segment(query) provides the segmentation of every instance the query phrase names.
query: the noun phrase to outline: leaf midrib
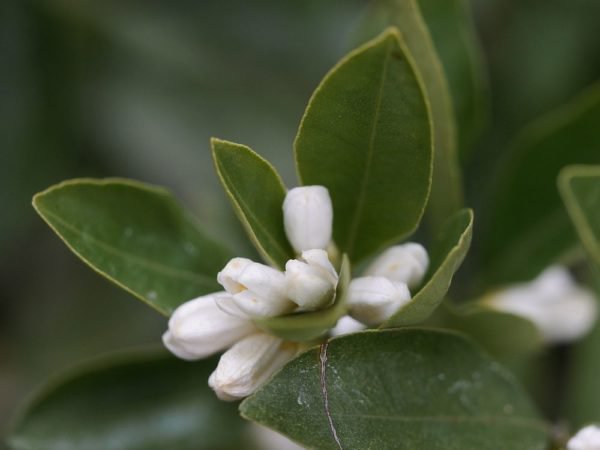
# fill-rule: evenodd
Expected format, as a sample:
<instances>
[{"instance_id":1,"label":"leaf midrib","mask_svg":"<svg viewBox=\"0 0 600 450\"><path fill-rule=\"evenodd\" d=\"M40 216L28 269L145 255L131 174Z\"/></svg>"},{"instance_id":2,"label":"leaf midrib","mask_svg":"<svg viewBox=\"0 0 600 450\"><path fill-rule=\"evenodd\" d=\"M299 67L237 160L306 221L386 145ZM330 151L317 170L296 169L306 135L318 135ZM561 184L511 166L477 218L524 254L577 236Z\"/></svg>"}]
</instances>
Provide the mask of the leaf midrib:
<instances>
[{"instance_id":1,"label":"leaf midrib","mask_svg":"<svg viewBox=\"0 0 600 450\"><path fill-rule=\"evenodd\" d=\"M377 133L377 125L379 118L383 96L383 92L388 70L390 58L392 53L391 48L393 45L393 40L388 40L378 92L377 99L375 103L375 109L373 122L366 159L365 170L361 179L360 188L358 196L357 205L355 209L351 220L347 242L346 250L349 255L353 255L354 245L356 241L356 235L358 231L358 227L364 206L365 202L367 185L370 177L370 172L374 150L374 143Z\"/></svg>"},{"instance_id":2,"label":"leaf midrib","mask_svg":"<svg viewBox=\"0 0 600 450\"><path fill-rule=\"evenodd\" d=\"M187 270L175 268L151 261L142 257L129 253L123 251L83 231L66 221L60 216L39 205L39 210L44 215L51 218L61 226L83 238L83 236L87 236L91 243L96 245L106 252L131 261L150 270L158 273L162 275L172 276L178 278L203 286L214 286L214 282L212 278L199 273L195 273ZM83 256L81 252L63 238L56 228L52 226L60 237L73 252L85 260L90 262L90 259ZM100 270L95 264L96 270Z\"/></svg>"}]
</instances>

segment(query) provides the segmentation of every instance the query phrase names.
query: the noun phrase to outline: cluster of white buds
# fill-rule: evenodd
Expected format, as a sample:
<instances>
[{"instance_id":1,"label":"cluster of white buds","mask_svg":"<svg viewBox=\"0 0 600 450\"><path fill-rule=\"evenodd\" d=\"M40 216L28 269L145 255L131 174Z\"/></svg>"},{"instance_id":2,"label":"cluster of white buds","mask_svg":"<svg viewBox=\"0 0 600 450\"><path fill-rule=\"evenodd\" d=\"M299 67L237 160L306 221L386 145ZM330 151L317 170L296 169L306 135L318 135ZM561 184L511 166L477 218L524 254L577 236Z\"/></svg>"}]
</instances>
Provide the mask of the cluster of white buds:
<instances>
[{"instance_id":1,"label":"cluster of white buds","mask_svg":"<svg viewBox=\"0 0 600 450\"><path fill-rule=\"evenodd\" d=\"M371 326L376 326L386 321L411 300L411 290L415 289L421 284L429 266L429 260L427 252L419 243L407 243L391 247L382 253L365 271L365 276L353 279L350 284L348 302L351 316L364 324Z\"/></svg>"},{"instance_id":2,"label":"cluster of white buds","mask_svg":"<svg viewBox=\"0 0 600 450\"><path fill-rule=\"evenodd\" d=\"M320 185L290 189L283 204L284 224L288 240L301 257L287 261L284 272L245 258L233 258L216 276L225 291L211 294L184 303L175 310L169 321L169 330L162 335L165 346L178 357L189 360L200 359L225 349L216 369L209 378L209 384L222 400L235 400L250 395L276 371L297 354L300 344L286 341L258 329L254 324L254 320L325 308L334 301L339 276L330 261L326 250L331 244L333 210L328 190Z\"/></svg>"},{"instance_id":3,"label":"cluster of white buds","mask_svg":"<svg viewBox=\"0 0 600 450\"><path fill-rule=\"evenodd\" d=\"M600 450L600 428L596 425L590 425L585 427L580 430L568 441L567 446L567 450Z\"/></svg>"},{"instance_id":4,"label":"cluster of white buds","mask_svg":"<svg viewBox=\"0 0 600 450\"><path fill-rule=\"evenodd\" d=\"M566 268L559 266L551 266L542 272L537 278L530 282L513 285L493 293L485 299L484 303L495 309L523 317L533 322L539 330L545 342L550 343L562 343L572 341L581 337L591 330L595 322L597 314L597 300L592 292L576 284Z\"/></svg>"}]
</instances>

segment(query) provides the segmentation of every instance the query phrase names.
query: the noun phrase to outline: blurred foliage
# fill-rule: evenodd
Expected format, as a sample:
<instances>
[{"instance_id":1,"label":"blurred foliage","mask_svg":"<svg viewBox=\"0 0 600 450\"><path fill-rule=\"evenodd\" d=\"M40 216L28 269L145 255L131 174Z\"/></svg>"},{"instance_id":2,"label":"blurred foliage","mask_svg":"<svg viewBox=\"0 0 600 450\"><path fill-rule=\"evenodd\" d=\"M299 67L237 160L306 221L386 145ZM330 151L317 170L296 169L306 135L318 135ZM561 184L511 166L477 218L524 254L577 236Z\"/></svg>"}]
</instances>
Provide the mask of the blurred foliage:
<instances>
[{"instance_id":1,"label":"blurred foliage","mask_svg":"<svg viewBox=\"0 0 600 450\"><path fill-rule=\"evenodd\" d=\"M290 152L295 131L309 96L326 70L351 46L367 4L366 0L284 2L261 0L253 2L133 1L4 0L0 5L0 82L2 97L0 104L0 201L4 209L0 226L0 363L0 425L27 390L54 371L84 357L138 343L156 343L165 325L164 319L110 285L80 264L36 217L30 205L31 195L62 179L85 176L125 176L167 186L194 211L212 235L228 243L240 253L252 255L213 172L208 141L211 135L248 144L275 165L288 185L296 184ZM478 137L465 137L475 145L464 162L468 203L485 214L488 182L508 143L525 123L567 101L600 77L600 43L597 32L600 4L597 0L473 0L474 17L488 69L491 112L487 128ZM460 277L467 280L477 259L468 257ZM597 339L591 338L580 351L598 353ZM475 228L474 245L477 252L478 236Z\"/></svg>"}]
</instances>

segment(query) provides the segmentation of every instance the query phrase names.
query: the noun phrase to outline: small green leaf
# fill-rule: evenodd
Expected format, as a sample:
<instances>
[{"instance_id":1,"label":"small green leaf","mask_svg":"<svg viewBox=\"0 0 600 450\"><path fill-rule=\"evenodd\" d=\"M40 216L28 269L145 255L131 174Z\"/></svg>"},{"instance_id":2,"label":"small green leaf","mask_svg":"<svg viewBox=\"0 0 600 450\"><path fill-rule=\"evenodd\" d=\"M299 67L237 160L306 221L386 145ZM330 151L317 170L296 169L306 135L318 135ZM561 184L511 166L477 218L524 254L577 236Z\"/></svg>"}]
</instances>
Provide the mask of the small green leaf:
<instances>
[{"instance_id":1,"label":"small green leaf","mask_svg":"<svg viewBox=\"0 0 600 450\"><path fill-rule=\"evenodd\" d=\"M435 233L443 223L445 219L462 207L463 201L461 178L457 152L456 121L448 85L443 68L420 10L417 0L381 0L374 3L370 18L366 21L378 31L385 26L393 25L398 28L422 78L428 99L431 104L431 113L434 137L434 154L433 177L427 213L431 230Z\"/></svg>"},{"instance_id":2,"label":"small green leaf","mask_svg":"<svg viewBox=\"0 0 600 450\"><path fill-rule=\"evenodd\" d=\"M483 216L480 236L482 240L480 245L481 261L477 264L486 271L482 274L488 283L499 284L530 279L574 247L577 239L568 216L565 212L556 185L557 175L566 164L600 164L600 84L599 82L574 101L534 123L523 132L510 151L504 166L498 172L493 194L485 200L487 214Z\"/></svg>"},{"instance_id":3,"label":"small green leaf","mask_svg":"<svg viewBox=\"0 0 600 450\"><path fill-rule=\"evenodd\" d=\"M351 273L350 263L348 257L344 254L339 274L339 279L336 291L335 303L326 309L314 312L294 314L255 321L258 326L273 334L288 340L297 341L311 341L323 336L326 333L335 325L339 318L347 313L347 289L350 281Z\"/></svg>"},{"instance_id":4,"label":"small green leaf","mask_svg":"<svg viewBox=\"0 0 600 450\"><path fill-rule=\"evenodd\" d=\"M227 262L231 256L225 249L208 239L197 227L195 222L176 202L168 191L130 180L114 179L99 180L79 179L60 183L36 195L33 200L34 208L74 253L93 269L163 314L168 315L181 303L200 295L219 290L215 275Z\"/></svg>"},{"instance_id":5,"label":"small green leaf","mask_svg":"<svg viewBox=\"0 0 600 450\"><path fill-rule=\"evenodd\" d=\"M236 449L243 445L243 433L244 422L240 420L234 405L220 401L207 385L207 379L217 362L214 358L196 363L185 362L168 355L163 351L128 352L99 358L68 372L48 383L33 398L18 418L9 438L10 446L16 450L42 449L47 450L153 450L183 448L206 449Z\"/></svg>"},{"instance_id":6,"label":"small green leaf","mask_svg":"<svg viewBox=\"0 0 600 450\"><path fill-rule=\"evenodd\" d=\"M444 315L443 323L444 327L455 329L468 335L492 355L499 358L512 358L519 355L528 355L540 350L543 344L542 335L533 322L520 316L496 310L482 304L471 304L458 307L446 306L443 311Z\"/></svg>"},{"instance_id":7,"label":"small green leaf","mask_svg":"<svg viewBox=\"0 0 600 450\"><path fill-rule=\"evenodd\" d=\"M570 166L563 169L560 173L558 181L559 189L566 207L580 239L593 261L600 269L600 166Z\"/></svg>"},{"instance_id":8,"label":"small green leaf","mask_svg":"<svg viewBox=\"0 0 600 450\"><path fill-rule=\"evenodd\" d=\"M245 146L212 138L211 142L216 170L224 188L231 200L235 211L240 219L253 243L266 261L282 269L287 261L295 256L284 230L282 205L286 194L286 189L280 177L270 163Z\"/></svg>"},{"instance_id":9,"label":"small green leaf","mask_svg":"<svg viewBox=\"0 0 600 450\"><path fill-rule=\"evenodd\" d=\"M274 378L241 404L240 409L243 416L281 432L306 447L322 449L384 449L413 450L417 449L438 450L545 450L548 439L548 428L541 420L528 398L507 371L474 348L469 342L457 334L439 331L411 329L403 330L368 331L337 338L303 354L286 365Z\"/></svg>"},{"instance_id":10,"label":"small green leaf","mask_svg":"<svg viewBox=\"0 0 600 450\"><path fill-rule=\"evenodd\" d=\"M334 211L333 235L338 247L355 262L412 233L420 221L429 193L432 165L432 143L429 107L422 84L404 43L396 30L390 29L374 40L352 52L330 71L313 94L301 123L295 143L297 169L303 185L325 185L331 194Z\"/></svg>"},{"instance_id":11,"label":"small green leaf","mask_svg":"<svg viewBox=\"0 0 600 450\"><path fill-rule=\"evenodd\" d=\"M471 242L473 221L473 213L469 208L460 211L448 220L432 246L431 259L431 266L423 286L408 304L403 307L393 316L381 326L385 328L417 324L426 320L441 303L447 292L454 274L460 266L469 248Z\"/></svg>"}]
</instances>

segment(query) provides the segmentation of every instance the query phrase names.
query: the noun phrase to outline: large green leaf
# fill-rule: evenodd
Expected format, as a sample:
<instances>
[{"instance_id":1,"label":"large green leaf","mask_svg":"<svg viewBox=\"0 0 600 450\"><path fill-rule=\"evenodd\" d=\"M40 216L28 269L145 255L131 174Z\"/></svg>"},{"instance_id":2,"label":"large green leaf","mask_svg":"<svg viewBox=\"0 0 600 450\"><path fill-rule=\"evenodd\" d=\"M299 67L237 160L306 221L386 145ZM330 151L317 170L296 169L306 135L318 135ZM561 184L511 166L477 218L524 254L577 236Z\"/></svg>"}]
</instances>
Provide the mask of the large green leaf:
<instances>
[{"instance_id":1,"label":"large green leaf","mask_svg":"<svg viewBox=\"0 0 600 450\"><path fill-rule=\"evenodd\" d=\"M431 112L434 136L434 158L433 177L428 208L428 215L430 219L430 226L434 232L443 224L444 219L462 207L462 187L457 152L456 123L450 94L443 68L426 25L421 14L417 0L381 0L372 4L372 10L366 24L377 29L391 25L398 27L409 51L422 77L431 107Z\"/></svg>"},{"instance_id":2,"label":"large green leaf","mask_svg":"<svg viewBox=\"0 0 600 450\"><path fill-rule=\"evenodd\" d=\"M243 424L234 405L220 401L207 385L207 378L216 365L216 359L193 363L178 360L162 351L130 352L101 358L72 370L49 383L36 394L18 418L9 437L9 444L16 450L42 449L47 450L87 450L180 449L184 448L205 449L241 449Z\"/></svg>"},{"instance_id":3,"label":"large green leaf","mask_svg":"<svg viewBox=\"0 0 600 450\"><path fill-rule=\"evenodd\" d=\"M600 166L569 166L562 170L559 177L559 189L569 214L581 241L585 247L593 261L600 267Z\"/></svg>"},{"instance_id":4,"label":"large green leaf","mask_svg":"<svg viewBox=\"0 0 600 450\"><path fill-rule=\"evenodd\" d=\"M600 164L600 84L597 84L570 104L541 119L525 130L509 152L505 165L498 171L494 192L486 201L487 208L481 233L481 267L485 269L485 278L492 283L500 283L530 279L574 246L576 242L576 236L563 206L555 183L560 170L567 164Z\"/></svg>"},{"instance_id":5,"label":"large green leaf","mask_svg":"<svg viewBox=\"0 0 600 450\"><path fill-rule=\"evenodd\" d=\"M257 325L271 333L288 340L297 341L311 341L321 337L335 326L339 318L347 313L347 290L351 276L351 268L347 255L343 255L342 263L339 273L339 280L337 285L335 303L326 309L312 312L286 315L282 316L259 320L254 320Z\"/></svg>"},{"instance_id":6,"label":"large green leaf","mask_svg":"<svg viewBox=\"0 0 600 450\"><path fill-rule=\"evenodd\" d=\"M423 286L414 297L393 316L381 326L386 328L416 324L425 321L440 304L444 298L450 286L453 276L460 266L469 248L471 242L473 222L473 212L469 209L464 209L449 219L433 244L431 254L431 264Z\"/></svg>"},{"instance_id":7,"label":"large green leaf","mask_svg":"<svg viewBox=\"0 0 600 450\"><path fill-rule=\"evenodd\" d=\"M472 19L469 9L470 5L467 0L417 0L421 13L433 40L438 55L443 66L451 96L457 125L458 151L463 158L467 156L474 141L487 121L488 113L488 83L481 55L481 51Z\"/></svg>"},{"instance_id":8,"label":"large green leaf","mask_svg":"<svg viewBox=\"0 0 600 450\"><path fill-rule=\"evenodd\" d=\"M36 195L33 201L34 208L75 254L93 269L162 313L167 315L182 302L219 289L215 275L226 263L231 256L229 252L207 238L197 227L195 223L166 190L129 180L115 179L98 180L78 179L56 185Z\"/></svg>"},{"instance_id":9,"label":"large green leaf","mask_svg":"<svg viewBox=\"0 0 600 450\"><path fill-rule=\"evenodd\" d=\"M309 448L328 449L358 449L497 450L541 450L546 448L548 431L524 392L501 366L482 354L463 338L453 333L439 331L411 329L403 330L368 331L337 338L305 353L285 366L274 378L241 404L242 416L273 428Z\"/></svg>"},{"instance_id":10,"label":"large green leaf","mask_svg":"<svg viewBox=\"0 0 600 450\"><path fill-rule=\"evenodd\" d=\"M211 142L216 170L222 183L234 206L235 211L242 222L249 236L265 260L280 268L284 268L287 261L295 256L284 230L282 205L286 194L286 189L280 177L270 163L245 146L212 138Z\"/></svg>"},{"instance_id":11,"label":"large green leaf","mask_svg":"<svg viewBox=\"0 0 600 450\"><path fill-rule=\"evenodd\" d=\"M420 221L429 194L432 157L432 143L429 107L425 92L411 56L397 31L391 28L374 40L352 52L333 68L320 84L309 103L301 123L295 143L297 169L302 183L324 185L329 189L334 207L334 239L342 251L348 253L353 263L411 233Z\"/></svg>"}]
</instances>

